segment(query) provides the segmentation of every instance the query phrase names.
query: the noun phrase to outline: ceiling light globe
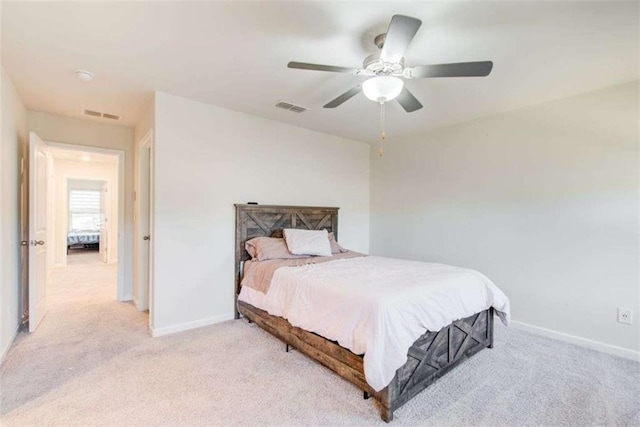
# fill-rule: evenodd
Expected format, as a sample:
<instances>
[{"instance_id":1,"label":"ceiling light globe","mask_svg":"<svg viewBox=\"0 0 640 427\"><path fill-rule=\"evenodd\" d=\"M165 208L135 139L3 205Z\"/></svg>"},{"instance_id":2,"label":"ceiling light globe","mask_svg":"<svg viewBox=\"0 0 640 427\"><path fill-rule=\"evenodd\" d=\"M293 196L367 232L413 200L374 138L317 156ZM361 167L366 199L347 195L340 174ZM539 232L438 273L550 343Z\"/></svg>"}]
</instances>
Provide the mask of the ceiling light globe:
<instances>
[{"instance_id":1,"label":"ceiling light globe","mask_svg":"<svg viewBox=\"0 0 640 427\"><path fill-rule=\"evenodd\" d=\"M93 81L94 77L93 73L90 72L85 70L76 70L75 74L78 79L83 82L88 82Z\"/></svg>"},{"instance_id":2,"label":"ceiling light globe","mask_svg":"<svg viewBox=\"0 0 640 427\"><path fill-rule=\"evenodd\" d=\"M392 76L376 76L378 77L373 77L365 81L362 86L363 94L369 99L376 102L386 102L395 99L402 91L404 83L402 79Z\"/></svg>"}]
</instances>

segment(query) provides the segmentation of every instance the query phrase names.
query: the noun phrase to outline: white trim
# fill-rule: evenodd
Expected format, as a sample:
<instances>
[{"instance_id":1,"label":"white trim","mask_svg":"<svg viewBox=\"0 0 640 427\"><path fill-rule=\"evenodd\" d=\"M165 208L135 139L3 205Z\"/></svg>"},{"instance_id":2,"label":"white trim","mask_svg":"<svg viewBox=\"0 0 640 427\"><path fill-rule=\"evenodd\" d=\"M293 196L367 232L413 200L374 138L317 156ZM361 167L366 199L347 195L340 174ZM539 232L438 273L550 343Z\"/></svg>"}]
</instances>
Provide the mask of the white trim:
<instances>
[{"instance_id":1,"label":"white trim","mask_svg":"<svg viewBox=\"0 0 640 427\"><path fill-rule=\"evenodd\" d=\"M640 362L640 351L633 350L585 338L557 331L533 325L518 321L511 320L510 325L517 329L554 339L599 351L605 353L614 355Z\"/></svg>"},{"instance_id":2,"label":"white trim","mask_svg":"<svg viewBox=\"0 0 640 427\"><path fill-rule=\"evenodd\" d=\"M132 293L132 289L133 283L126 283L125 278L125 262L127 254L125 252L125 242L129 240L125 225L125 214L124 210L125 200L125 168L126 154L124 150L103 148L99 147L51 141L46 142L51 146L70 150L114 155L118 156L118 233L117 298L118 301L127 301L131 300L130 295L127 300L127 295Z\"/></svg>"},{"instance_id":3,"label":"white trim","mask_svg":"<svg viewBox=\"0 0 640 427\"><path fill-rule=\"evenodd\" d=\"M18 324L11 338L8 342L6 346L2 349L2 353L0 353L0 365L3 363L16 338L18 334L20 327L20 322L18 322Z\"/></svg>"},{"instance_id":4,"label":"white trim","mask_svg":"<svg viewBox=\"0 0 640 427\"><path fill-rule=\"evenodd\" d=\"M153 323L153 271L155 240L154 231L154 137L153 128L150 128L140 140L136 142L136 170L134 180L135 193L134 208L134 276L136 308L140 311L149 311L149 324L151 330ZM147 234L152 238L148 244L145 260L141 248L143 237ZM148 198L148 211L143 213L140 202L143 194ZM146 280L143 287L141 269L142 264L147 266ZM142 177L143 171L148 178L144 190L142 186ZM145 219L145 227L141 227L141 219L144 215Z\"/></svg>"},{"instance_id":5,"label":"white trim","mask_svg":"<svg viewBox=\"0 0 640 427\"><path fill-rule=\"evenodd\" d=\"M231 312L226 314L211 317L199 320L188 322L166 327L154 329L155 328L150 327L152 337L157 337L175 333L198 328L222 322L234 319L234 313Z\"/></svg>"}]
</instances>

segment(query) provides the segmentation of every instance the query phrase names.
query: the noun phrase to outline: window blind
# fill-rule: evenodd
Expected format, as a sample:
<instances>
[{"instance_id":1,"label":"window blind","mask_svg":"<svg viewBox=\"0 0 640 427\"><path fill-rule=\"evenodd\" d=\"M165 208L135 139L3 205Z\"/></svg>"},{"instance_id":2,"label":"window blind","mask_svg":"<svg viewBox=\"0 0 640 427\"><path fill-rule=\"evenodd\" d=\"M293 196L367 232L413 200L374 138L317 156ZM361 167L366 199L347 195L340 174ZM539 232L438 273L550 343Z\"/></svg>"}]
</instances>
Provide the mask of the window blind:
<instances>
[{"instance_id":1,"label":"window blind","mask_svg":"<svg viewBox=\"0 0 640 427\"><path fill-rule=\"evenodd\" d=\"M69 210L73 213L100 213L100 191L94 190L70 190L69 203Z\"/></svg>"},{"instance_id":2,"label":"window blind","mask_svg":"<svg viewBox=\"0 0 640 427\"><path fill-rule=\"evenodd\" d=\"M72 230L96 230L100 228L101 218L101 192L97 190L69 190L69 228Z\"/></svg>"}]
</instances>

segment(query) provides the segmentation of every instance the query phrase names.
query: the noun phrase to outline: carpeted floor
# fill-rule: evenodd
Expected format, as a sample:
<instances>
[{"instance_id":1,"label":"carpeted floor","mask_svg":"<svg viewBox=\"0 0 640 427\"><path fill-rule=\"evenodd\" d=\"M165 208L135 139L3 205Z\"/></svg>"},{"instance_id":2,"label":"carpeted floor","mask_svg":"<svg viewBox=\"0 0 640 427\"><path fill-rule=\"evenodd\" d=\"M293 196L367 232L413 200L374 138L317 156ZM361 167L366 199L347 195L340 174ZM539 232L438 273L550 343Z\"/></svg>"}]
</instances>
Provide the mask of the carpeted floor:
<instances>
[{"instance_id":1,"label":"carpeted floor","mask_svg":"<svg viewBox=\"0 0 640 427\"><path fill-rule=\"evenodd\" d=\"M99 258L99 251L96 247L91 249L74 249L70 250L67 256L67 264L71 266L79 264L96 264L101 262Z\"/></svg>"},{"instance_id":2,"label":"carpeted floor","mask_svg":"<svg viewBox=\"0 0 640 427\"><path fill-rule=\"evenodd\" d=\"M152 340L147 333L147 315L138 313L131 304L114 302L116 267L93 261L71 263L67 269L55 271L49 295L49 311L38 331L30 335L21 332L0 370L1 425L307 425L383 425L372 400L363 400L361 391L295 351L286 354L281 343L257 327L241 321L233 321ZM395 413L394 425L499 425L508 426L531 425L640 425L640 367L638 363L498 326L495 349L483 351L441 379Z\"/></svg>"}]
</instances>

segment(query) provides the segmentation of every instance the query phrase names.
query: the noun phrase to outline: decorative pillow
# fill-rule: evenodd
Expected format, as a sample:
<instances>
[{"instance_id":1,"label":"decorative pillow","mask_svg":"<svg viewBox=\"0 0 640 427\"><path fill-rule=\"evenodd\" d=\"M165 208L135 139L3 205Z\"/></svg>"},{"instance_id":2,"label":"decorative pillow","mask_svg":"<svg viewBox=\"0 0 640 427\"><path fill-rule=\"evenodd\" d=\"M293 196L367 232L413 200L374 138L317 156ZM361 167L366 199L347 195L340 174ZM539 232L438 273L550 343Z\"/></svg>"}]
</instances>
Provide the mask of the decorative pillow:
<instances>
[{"instance_id":1,"label":"decorative pillow","mask_svg":"<svg viewBox=\"0 0 640 427\"><path fill-rule=\"evenodd\" d=\"M263 237L257 237L247 241L245 244L245 248L254 261L263 261L271 259L278 259L301 258L301 256L292 254L288 249L284 239L283 238Z\"/></svg>"},{"instance_id":2,"label":"decorative pillow","mask_svg":"<svg viewBox=\"0 0 640 427\"><path fill-rule=\"evenodd\" d=\"M290 229L284 229L283 232L287 247L292 254L299 255L331 256L332 252L327 230L312 230Z\"/></svg>"},{"instance_id":3,"label":"decorative pillow","mask_svg":"<svg viewBox=\"0 0 640 427\"><path fill-rule=\"evenodd\" d=\"M332 254L344 253L348 252L348 250L341 247L336 240L333 232L329 232L331 233L328 233L328 238L330 243Z\"/></svg>"}]
</instances>

